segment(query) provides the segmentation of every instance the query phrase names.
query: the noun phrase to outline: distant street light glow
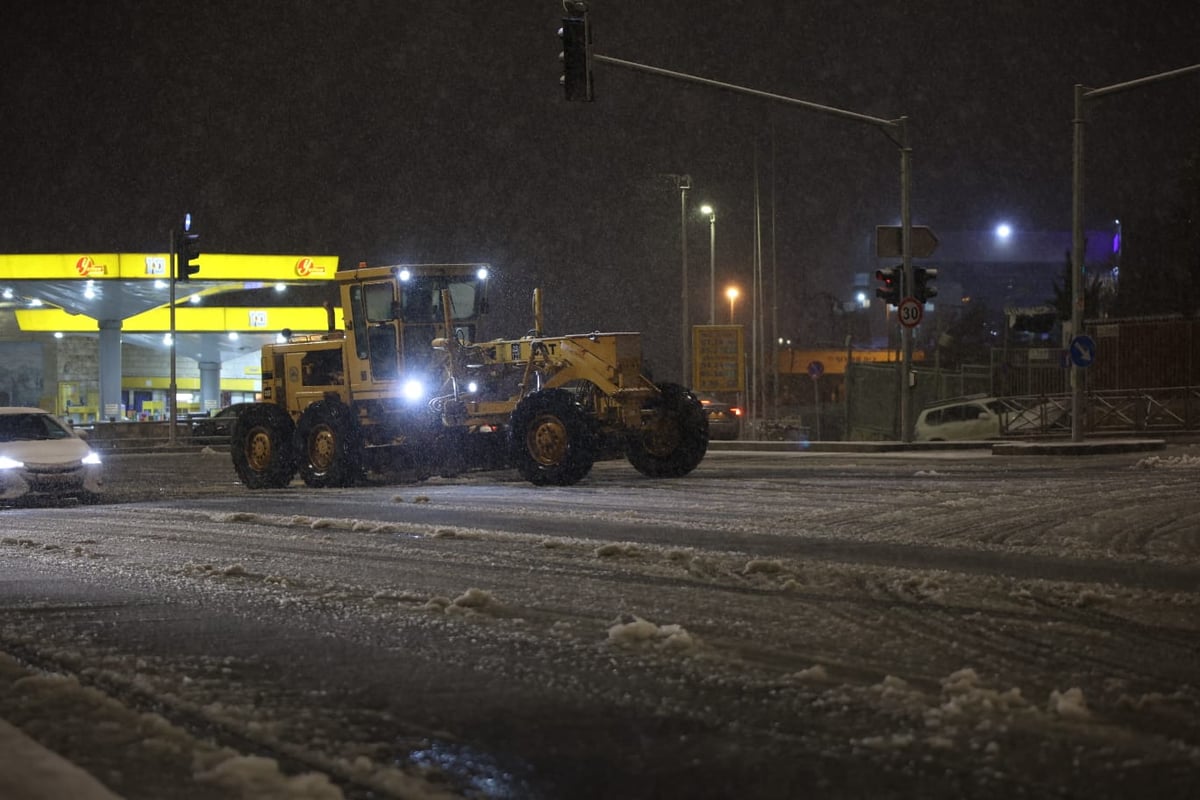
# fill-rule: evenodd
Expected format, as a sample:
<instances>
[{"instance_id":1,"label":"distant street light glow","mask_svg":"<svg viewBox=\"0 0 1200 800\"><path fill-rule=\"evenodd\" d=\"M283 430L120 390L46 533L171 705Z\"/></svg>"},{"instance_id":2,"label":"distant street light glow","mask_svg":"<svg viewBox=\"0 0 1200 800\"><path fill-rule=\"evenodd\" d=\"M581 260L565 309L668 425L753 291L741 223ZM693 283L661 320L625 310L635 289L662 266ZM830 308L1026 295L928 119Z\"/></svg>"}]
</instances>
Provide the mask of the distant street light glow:
<instances>
[{"instance_id":1,"label":"distant street light glow","mask_svg":"<svg viewBox=\"0 0 1200 800\"><path fill-rule=\"evenodd\" d=\"M1006 240L1010 238L1012 234L1012 229L1010 225L1006 223L1001 223L995 228L995 233L998 238L1002 240Z\"/></svg>"}]
</instances>

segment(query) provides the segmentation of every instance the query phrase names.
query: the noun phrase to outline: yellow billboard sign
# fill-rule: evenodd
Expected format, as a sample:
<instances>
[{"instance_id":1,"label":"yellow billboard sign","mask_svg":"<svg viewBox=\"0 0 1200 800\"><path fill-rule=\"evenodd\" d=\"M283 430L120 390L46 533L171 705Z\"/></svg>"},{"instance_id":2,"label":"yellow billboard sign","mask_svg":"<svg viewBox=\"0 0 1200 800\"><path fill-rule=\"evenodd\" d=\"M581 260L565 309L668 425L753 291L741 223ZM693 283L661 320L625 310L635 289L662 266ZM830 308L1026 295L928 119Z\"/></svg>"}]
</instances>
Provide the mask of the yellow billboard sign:
<instances>
[{"instance_id":1,"label":"yellow billboard sign","mask_svg":"<svg viewBox=\"0 0 1200 800\"><path fill-rule=\"evenodd\" d=\"M705 325L692 327L693 366L692 389L701 392L740 392L745 390L745 358L743 325Z\"/></svg>"}]
</instances>

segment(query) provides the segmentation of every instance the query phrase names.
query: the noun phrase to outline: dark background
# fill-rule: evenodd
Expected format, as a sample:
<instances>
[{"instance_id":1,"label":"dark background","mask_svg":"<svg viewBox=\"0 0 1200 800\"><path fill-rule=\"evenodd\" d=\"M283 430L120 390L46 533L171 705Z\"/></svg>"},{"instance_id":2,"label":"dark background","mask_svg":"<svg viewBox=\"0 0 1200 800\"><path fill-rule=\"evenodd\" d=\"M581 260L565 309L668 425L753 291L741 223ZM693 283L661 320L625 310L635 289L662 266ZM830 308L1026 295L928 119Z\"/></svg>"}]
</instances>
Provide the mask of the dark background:
<instances>
[{"instance_id":1,"label":"dark background","mask_svg":"<svg viewBox=\"0 0 1200 800\"><path fill-rule=\"evenodd\" d=\"M717 287L749 281L754 238L754 187L757 162L766 259L778 266L780 329L799 328L817 291L848 296L854 275L876 268L870 242L875 225L899 223L900 153L878 128L598 63L595 103L565 103L559 84L559 2L258 1L252 2L50 2L9 8L0 38L0 179L0 252L156 252L168 249L168 232L188 210L208 252L327 253L354 262L484 261L497 272L494 336L524 333L531 287L544 286L549 333L612 329L645 331L647 355L663 378L678 370L681 199L668 173L690 174L689 206L717 206ZM987 228L1004 219L1019 229L1070 230L1072 86L1104 86L1200 62L1200 15L1194 2L943 2L939 1L693 2L595 0L590 7L596 52L883 118L909 117L913 154L913 219L943 232ZM1171 202L1186 160L1200 149L1200 76L1193 75L1089 104L1087 227L1102 227L1114 217ZM692 322L708 322L708 221L697 212L688 217ZM718 296L717 321L728 320L728 303Z\"/></svg>"}]
</instances>

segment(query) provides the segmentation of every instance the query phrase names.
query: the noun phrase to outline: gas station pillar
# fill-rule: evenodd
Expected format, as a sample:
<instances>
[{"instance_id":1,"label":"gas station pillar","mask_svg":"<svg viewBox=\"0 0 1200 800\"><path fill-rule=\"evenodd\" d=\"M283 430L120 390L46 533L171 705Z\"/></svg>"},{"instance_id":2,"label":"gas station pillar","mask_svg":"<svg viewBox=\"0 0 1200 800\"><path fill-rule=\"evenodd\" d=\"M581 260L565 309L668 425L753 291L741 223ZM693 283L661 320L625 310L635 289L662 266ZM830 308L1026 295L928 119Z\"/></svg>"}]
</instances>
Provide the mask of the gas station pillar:
<instances>
[{"instance_id":1,"label":"gas station pillar","mask_svg":"<svg viewBox=\"0 0 1200 800\"><path fill-rule=\"evenodd\" d=\"M99 419L104 421L115 420L122 418L121 399L122 373L121 338L122 320L98 320L99 338L98 342L99 358L99 406L97 410Z\"/></svg>"}]
</instances>

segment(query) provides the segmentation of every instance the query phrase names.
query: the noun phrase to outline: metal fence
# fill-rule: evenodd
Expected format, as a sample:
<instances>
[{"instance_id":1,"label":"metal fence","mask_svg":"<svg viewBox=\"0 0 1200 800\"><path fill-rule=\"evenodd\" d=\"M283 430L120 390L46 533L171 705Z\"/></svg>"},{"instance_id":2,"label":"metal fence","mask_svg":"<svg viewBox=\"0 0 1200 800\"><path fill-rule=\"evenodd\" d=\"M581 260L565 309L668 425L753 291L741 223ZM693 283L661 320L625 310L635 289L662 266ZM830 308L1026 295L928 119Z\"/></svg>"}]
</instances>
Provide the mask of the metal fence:
<instances>
[{"instance_id":1,"label":"metal fence","mask_svg":"<svg viewBox=\"0 0 1200 800\"><path fill-rule=\"evenodd\" d=\"M1006 357L994 360L992 365L950 371L914 368L913 412L945 399L975 395L998 398L1004 406L1004 434L1011 436L1057 435L1070 434L1071 397L1064 370L1052 357L1015 356L1011 350ZM1083 431L1089 434L1200 432L1200 385L1132 389L1085 388ZM848 371L845 438L861 440L898 440L900 436L899 404L900 370L896 364L855 363Z\"/></svg>"}]
</instances>

